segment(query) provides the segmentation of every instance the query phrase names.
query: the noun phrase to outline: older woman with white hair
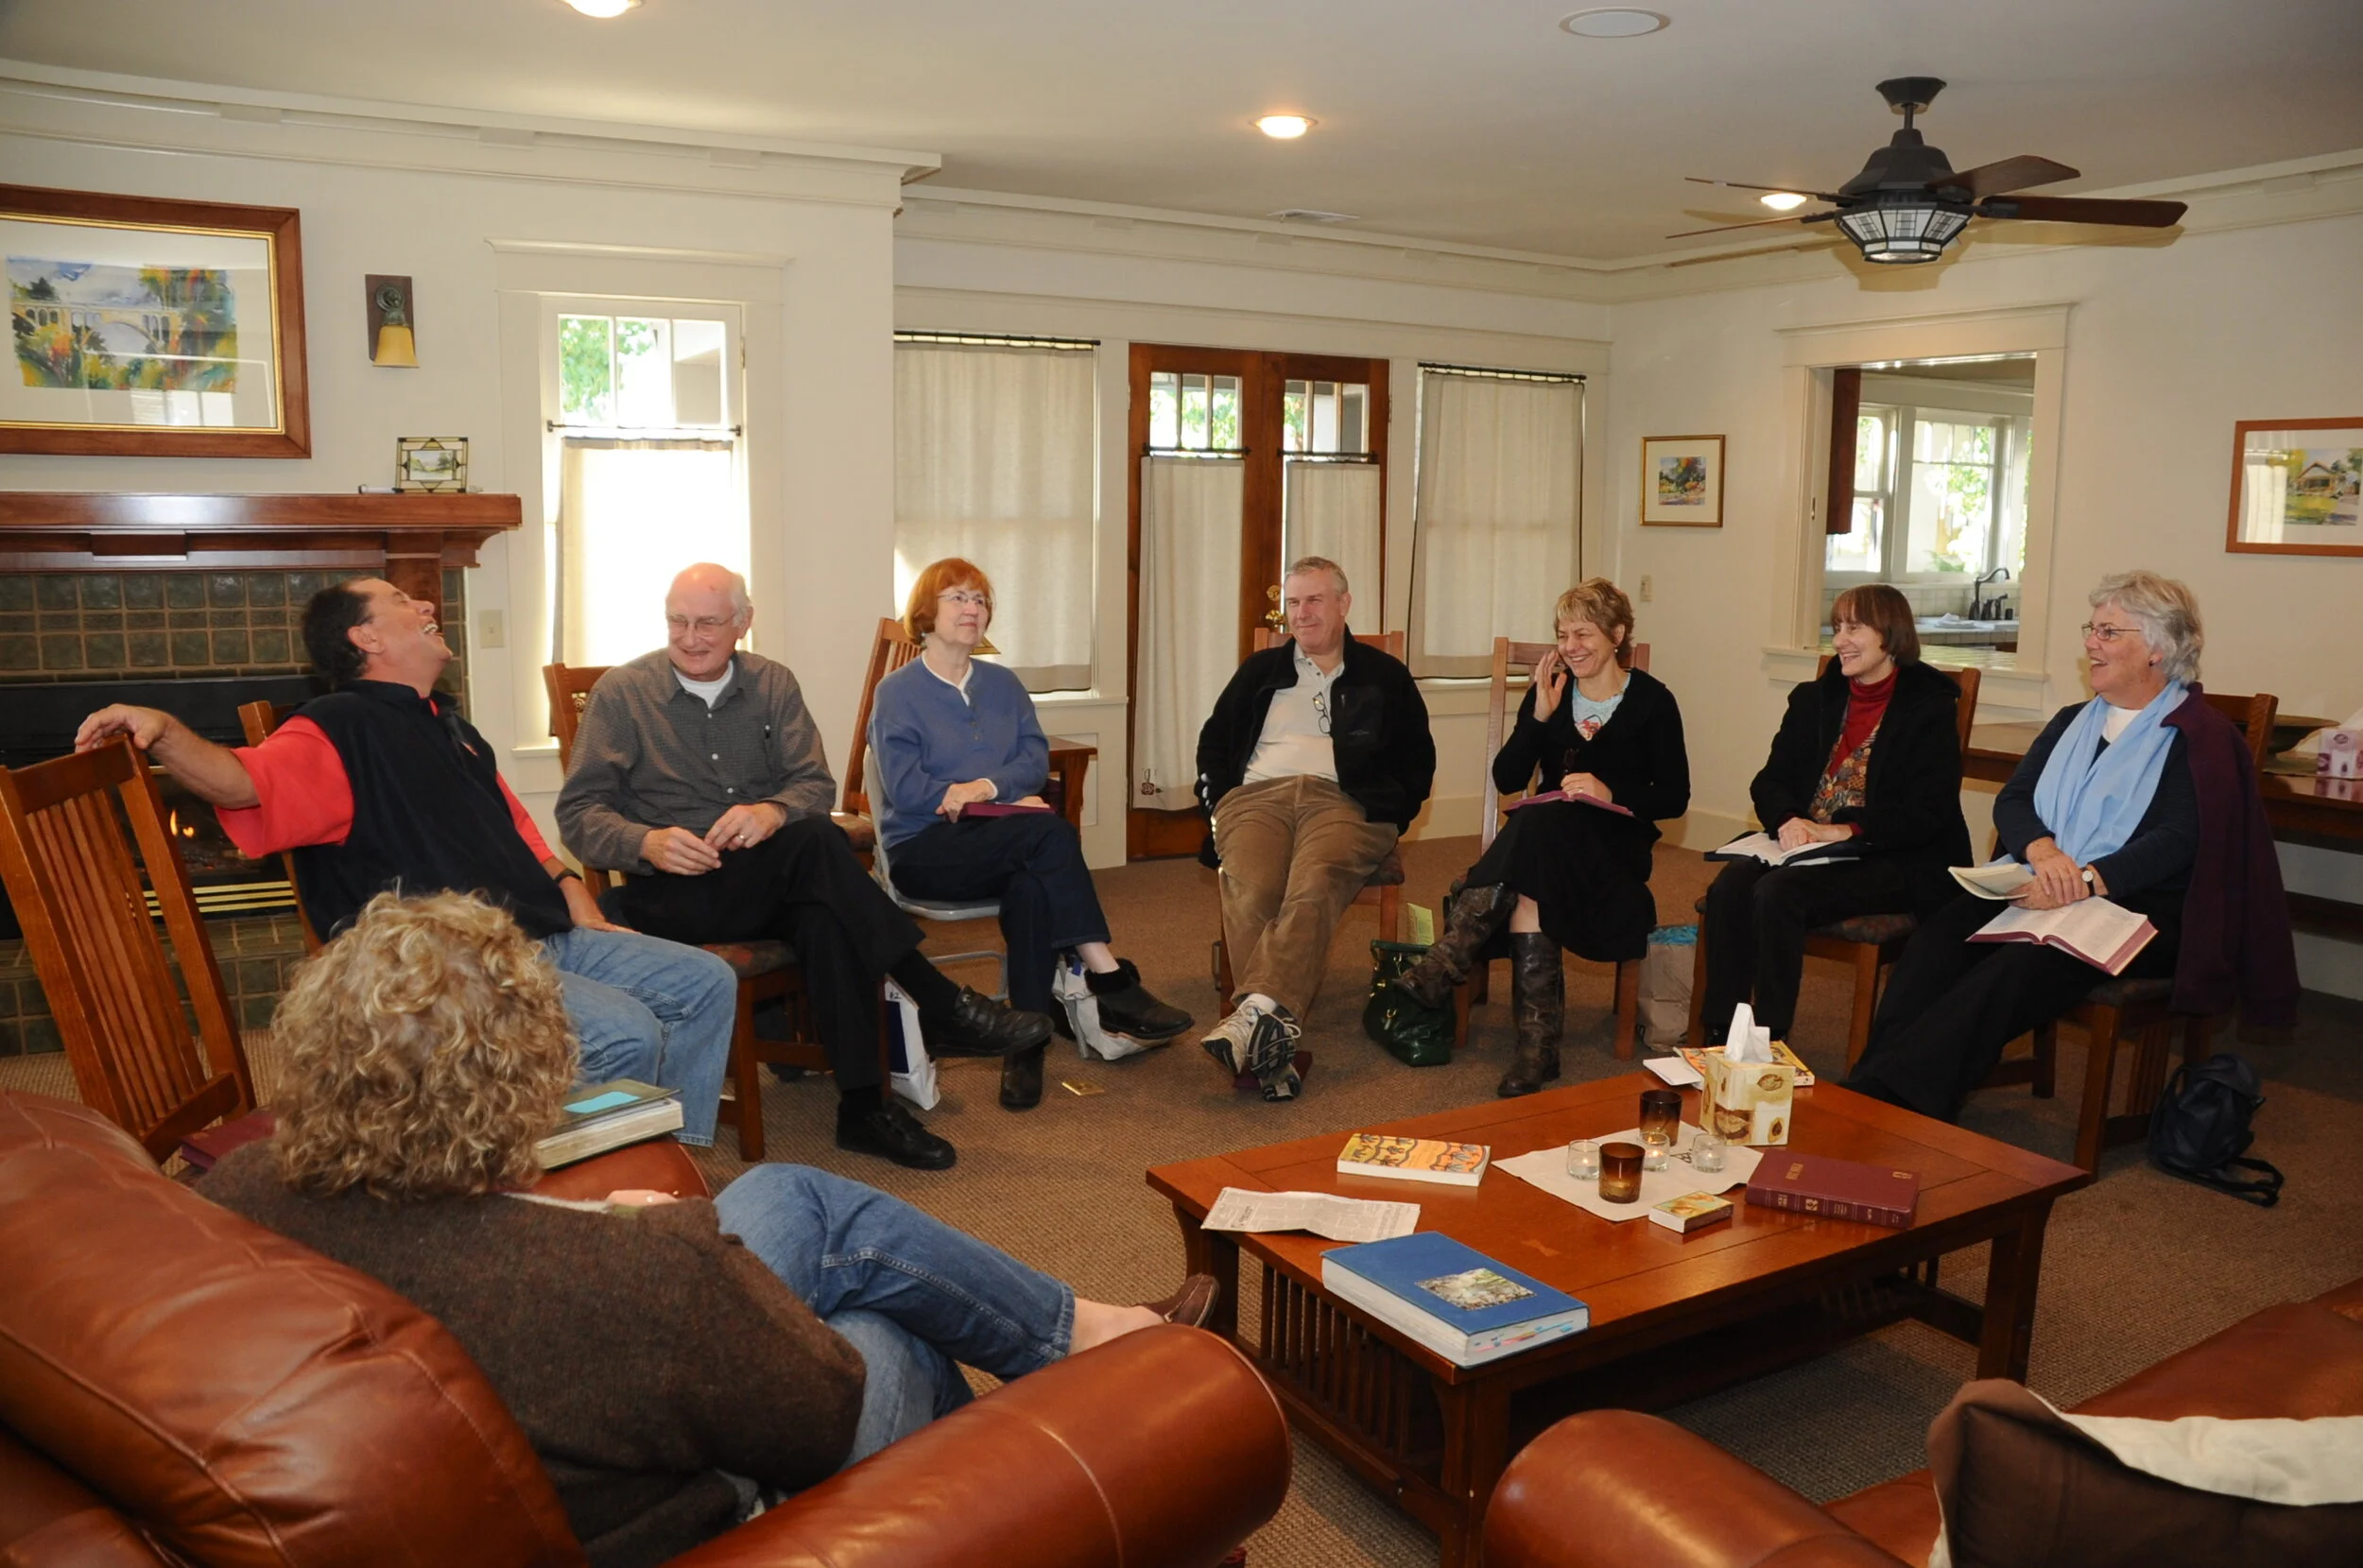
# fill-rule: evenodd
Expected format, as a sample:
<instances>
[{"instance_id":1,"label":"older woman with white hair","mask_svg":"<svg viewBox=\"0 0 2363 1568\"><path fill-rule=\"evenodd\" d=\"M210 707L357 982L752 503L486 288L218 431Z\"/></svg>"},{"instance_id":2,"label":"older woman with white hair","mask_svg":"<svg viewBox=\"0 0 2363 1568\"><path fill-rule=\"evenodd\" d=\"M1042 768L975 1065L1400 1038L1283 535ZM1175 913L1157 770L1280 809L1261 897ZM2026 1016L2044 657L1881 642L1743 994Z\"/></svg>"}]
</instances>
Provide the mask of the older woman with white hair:
<instances>
[{"instance_id":1,"label":"older woman with white hair","mask_svg":"<svg viewBox=\"0 0 2363 1568\"><path fill-rule=\"evenodd\" d=\"M2203 636L2197 603L2184 584L2141 570L2106 578L2090 595L2091 619L2081 628L2093 698L2055 714L1995 800L1994 821L2003 849L2034 874L2019 905L2047 910L2100 895L2148 919L2159 933L2124 973L2127 977L2176 976L2179 1009L2222 1011L2234 992L2277 1021L2295 1005L2294 963L2272 852L2241 732L2207 704L2197 684ZM2050 946L1969 942L1999 906L1965 894L1923 922L1897 967L1849 1088L1950 1121L1990 1074L2009 1042L2068 1010L2104 976L2097 967Z\"/></svg>"}]
</instances>

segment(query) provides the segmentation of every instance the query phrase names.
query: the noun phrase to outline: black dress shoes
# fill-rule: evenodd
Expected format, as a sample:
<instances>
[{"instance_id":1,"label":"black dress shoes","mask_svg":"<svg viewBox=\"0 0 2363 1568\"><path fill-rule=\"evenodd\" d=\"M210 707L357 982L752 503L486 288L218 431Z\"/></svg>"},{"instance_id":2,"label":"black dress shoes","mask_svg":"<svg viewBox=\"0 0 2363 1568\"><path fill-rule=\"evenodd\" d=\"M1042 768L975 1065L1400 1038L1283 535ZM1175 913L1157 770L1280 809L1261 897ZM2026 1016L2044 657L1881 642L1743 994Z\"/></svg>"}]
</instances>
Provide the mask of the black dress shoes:
<instances>
[{"instance_id":1,"label":"black dress shoes","mask_svg":"<svg viewBox=\"0 0 2363 1568\"><path fill-rule=\"evenodd\" d=\"M877 1104L857 1110L850 1104L840 1104L836 1135L837 1146L843 1149L880 1157L908 1168L932 1171L951 1168L957 1159L956 1148L947 1141L931 1133L897 1100L888 1094Z\"/></svg>"},{"instance_id":2,"label":"black dress shoes","mask_svg":"<svg viewBox=\"0 0 2363 1568\"><path fill-rule=\"evenodd\" d=\"M1004 1057L1044 1045L1052 1032L1051 1020L1044 1014L1013 1008L962 986L956 1003L946 1010L922 1013L922 1028L929 1055L939 1058L976 1058Z\"/></svg>"},{"instance_id":3,"label":"black dress shoes","mask_svg":"<svg viewBox=\"0 0 2363 1568\"><path fill-rule=\"evenodd\" d=\"M1146 1042L1163 1043L1186 1031L1195 1022L1190 1014L1159 999L1142 984L1136 966L1130 960L1119 960L1117 970L1107 974L1091 973L1086 979L1097 1002L1100 1022L1108 1030Z\"/></svg>"},{"instance_id":4,"label":"black dress shoes","mask_svg":"<svg viewBox=\"0 0 2363 1568\"><path fill-rule=\"evenodd\" d=\"M1004 1059L998 1101L1004 1109L1014 1111L1030 1110L1040 1103L1044 1090L1044 1047L1037 1046Z\"/></svg>"}]
</instances>

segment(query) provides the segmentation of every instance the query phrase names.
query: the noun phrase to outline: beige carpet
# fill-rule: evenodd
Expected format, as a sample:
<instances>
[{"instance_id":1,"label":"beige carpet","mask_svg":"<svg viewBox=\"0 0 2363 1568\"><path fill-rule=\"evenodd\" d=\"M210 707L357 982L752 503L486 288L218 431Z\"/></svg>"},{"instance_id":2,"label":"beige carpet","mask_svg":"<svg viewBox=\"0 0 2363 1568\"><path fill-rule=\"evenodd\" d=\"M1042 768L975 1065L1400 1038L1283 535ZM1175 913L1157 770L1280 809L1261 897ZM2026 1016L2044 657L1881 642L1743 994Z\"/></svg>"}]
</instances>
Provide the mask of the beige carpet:
<instances>
[{"instance_id":1,"label":"beige carpet","mask_svg":"<svg viewBox=\"0 0 2363 1568\"><path fill-rule=\"evenodd\" d=\"M772 1155L857 1177L906 1198L1104 1300L1163 1296L1177 1281L1181 1250L1171 1216L1141 1179L1148 1165L1487 1099L1509 1049L1504 983L1453 1065L1415 1073L1364 1041L1357 1026L1373 912L1350 914L1306 1035L1316 1059L1302 1099L1278 1107L1236 1093L1192 1042L1113 1065L1053 1054L1050 1093L1034 1112L1001 1111L991 1064L947 1065L944 1104L926 1118L962 1152L956 1170L932 1176L838 1152L831 1140L834 1094L826 1078L770 1087L764 1109ZM2098 1184L2061 1203L2049 1231L2030 1381L2045 1396L2073 1403L2267 1303L2312 1294L2363 1271L2363 1215L2337 1181L2363 1095L2363 1005L2310 995L2294 1043L2247 1048L2269 1079L2256 1151L2289 1174L2283 1204L2264 1212L2155 1173L2132 1147L2110 1155ZM1920 1467L1925 1424L1973 1369L1969 1347L1908 1324L1808 1364L1669 1412L1673 1417L1818 1500ZM1261 1568L1434 1564L1434 1542L1319 1449L1300 1440L1294 1484L1283 1512L1253 1540L1250 1560ZM1158 862L1100 873L1118 953L1136 959L1153 989L1210 1023L1215 1008L1207 949L1216 928L1213 875L1187 862ZM2064 1159L2070 1151L2082 1042L2063 1030L2061 1096L2046 1104L2015 1088L1979 1095L1965 1119L1974 1129ZM1578 1080L1622 1071L1605 1048L1610 982L1606 969L1570 961L1568 1073ZM1812 965L1795 1042L1819 1069L1840 1070L1849 980L1835 965ZM1409 898L1432 905L1476 848L1470 838L1408 845ZM1711 869L1688 852L1664 850L1655 883L1663 920L1684 921ZM0 1085L71 1093L61 1060L0 1058ZM934 932L929 945L944 952L997 943L989 926ZM727 1135L708 1163L717 1186L742 1169ZM1974 1293L1982 1257L1947 1264L1947 1283ZM1105 1089L1090 1098L1065 1093L1060 1077ZM256 1041L257 1077L268 1080L267 1037Z\"/></svg>"}]
</instances>

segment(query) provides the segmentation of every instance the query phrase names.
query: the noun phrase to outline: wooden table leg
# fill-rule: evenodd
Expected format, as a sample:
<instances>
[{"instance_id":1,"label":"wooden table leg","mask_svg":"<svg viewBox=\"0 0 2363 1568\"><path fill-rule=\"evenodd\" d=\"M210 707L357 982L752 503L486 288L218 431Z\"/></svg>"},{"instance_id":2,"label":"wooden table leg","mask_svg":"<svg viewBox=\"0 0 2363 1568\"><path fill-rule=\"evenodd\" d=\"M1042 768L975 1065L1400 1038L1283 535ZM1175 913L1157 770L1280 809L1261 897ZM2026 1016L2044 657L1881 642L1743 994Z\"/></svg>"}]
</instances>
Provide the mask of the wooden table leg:
<instances>
[{"instance_id":1,"label":"wooden table leg","mask_svg":"<svg viewBox=\"0 0 2363 1568\"><path fill-rule=\"evenodd\" d=\"M2041 1254L2050 1204L2045 1203L2025 1215L2015 1226L1995 1236L1992 1244L1977 1366L1978 1378L2006 1378L2025 1382L2027 1370L2039 1281Z\"/></svg>"},{"instance_id":2,"label":"wooden table leg","mask_svg":"<svg viewBox=\"0 0 2363 1568\"><path fill-rule=\"evenodd\" d=\"M1509 1396L1500 1383L1484 1382L1457 1387L1440 1386L1436 1388L1442 1416L1444 1443L1440 1478L1451 1510L1440 1528L1440 1568L1476 1568L1481 1557L1481 1527L1490 1497L1509 1461Z\"/></svg>"},{"instance_id":3,"label":"wooden table leg","mask_svg":"<svg viewBox=\"0 0 2363 1568\"><path fill-rule=\"evenodd\" d=\"M1238 1328L1237 1307L1239 1248L1229 1232L1206 1231L1196 1216L1177 1204L1174 1209L1184 1245L1186 1271L1214 1275L1219 1288L1218 1301L1203 1326L1211 1332L1236 1342Z\"/></svg>"}]
</instances>

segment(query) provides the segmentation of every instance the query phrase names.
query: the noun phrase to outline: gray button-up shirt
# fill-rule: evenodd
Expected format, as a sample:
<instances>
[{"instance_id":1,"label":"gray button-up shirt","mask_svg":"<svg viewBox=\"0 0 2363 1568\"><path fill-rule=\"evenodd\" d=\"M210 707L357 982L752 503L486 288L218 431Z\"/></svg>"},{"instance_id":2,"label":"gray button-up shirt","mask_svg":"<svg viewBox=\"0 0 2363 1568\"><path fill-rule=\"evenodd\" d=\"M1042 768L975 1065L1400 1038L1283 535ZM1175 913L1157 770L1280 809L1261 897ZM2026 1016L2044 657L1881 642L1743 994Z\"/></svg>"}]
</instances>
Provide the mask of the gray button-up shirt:
<instances>
[{"instance_id":1,"label":"gray button-up shirt","mask_svg":"<svg viewBox=\"0 0 2363 1568\"><path fill-rule=\"evenodd\" d=\"M629 871L653 870L640 856L641 842L656 827L681 827L701 835L733 805L769 801L796 817L829 814L837 793L822 745L793 674L784 665L743 650L734 655L733 681L713 707L677 681L665 649L612 668L596 684L582 715L556 811L564 844L587 866Z\"/></svg>"}]
</instances>

